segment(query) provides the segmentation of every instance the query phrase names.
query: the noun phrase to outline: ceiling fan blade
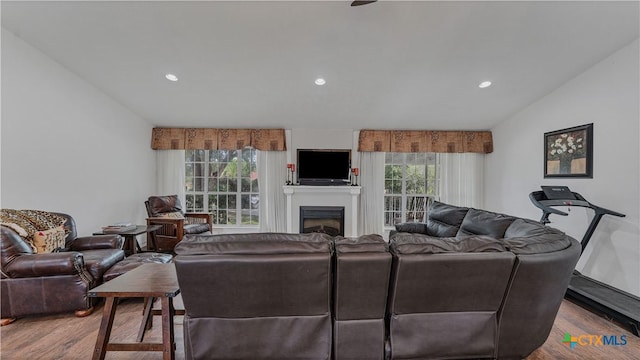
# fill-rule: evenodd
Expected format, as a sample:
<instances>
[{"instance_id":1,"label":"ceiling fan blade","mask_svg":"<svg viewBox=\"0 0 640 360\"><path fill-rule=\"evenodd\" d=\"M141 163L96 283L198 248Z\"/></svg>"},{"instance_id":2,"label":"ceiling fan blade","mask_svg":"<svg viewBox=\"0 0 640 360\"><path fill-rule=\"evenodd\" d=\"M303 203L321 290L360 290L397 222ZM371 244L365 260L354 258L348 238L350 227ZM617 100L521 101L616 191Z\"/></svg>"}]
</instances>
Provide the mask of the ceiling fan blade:
<instances>
[{"instance_id":1,"label":"ceiling fan blade","mask_svg":"<svg viewBox=\"0 0 640 360\"><path fill-rule=\"evenodd\" d=\"M359 6L368 4L378 1L376 0L367 0L369 1L363 0L365 1L353 1L351 4L351 6Z\"/></svg>"}]
</instances>

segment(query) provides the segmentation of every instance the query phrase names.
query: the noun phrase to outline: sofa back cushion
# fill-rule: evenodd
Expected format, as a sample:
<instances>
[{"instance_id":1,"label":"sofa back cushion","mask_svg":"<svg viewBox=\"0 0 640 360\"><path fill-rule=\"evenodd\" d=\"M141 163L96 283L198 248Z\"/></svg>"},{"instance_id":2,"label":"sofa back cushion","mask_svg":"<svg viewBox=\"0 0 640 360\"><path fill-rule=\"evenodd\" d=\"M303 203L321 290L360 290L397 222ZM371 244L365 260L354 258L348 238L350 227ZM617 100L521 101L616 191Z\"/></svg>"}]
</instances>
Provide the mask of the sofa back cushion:
<instances>
[{"instance_id":1,"label":"sofa back cushion","mask_svg":"<svg viewBox=\"0 0 640 360\"><path fill-rule=\"evenodd\" d=\"M404 222L406 223L401 223L395 224L395 229L394 234L398 232L419 233L426 234L427 232L427 225L426 223L416 222Z\"/></svg>"},{"instance_id":2,"label":"sofa back cushion","mask_svg":"<svg viewBox=\"0 0 640 360\"><path fill-rule=\"evenodd\" d=\"M502 214L476 209L469 209L464 218L456 236L480 235L484 235L496 238L503 238L506 230L515 219L514 217Z\"/></svg>"},{"instance_id":3,"label":"sofa back cushion","mask_svg":"<svg viewBox=\"0 0 640 360\"><path fill-rule=\"evenodd\" d=\"M295 234L283 233L249 233L243 234L197 235L189 235L176 245L174 252L178 255L253 255L276 254L292 254L326 252L331 250L331 238L328 234L316 233Z\"/></svg>"},{"instance_id":4,"label":"sofa back cushion","mask_svg":"<svg viewBox=\"0 0 640 360\"><path fill-rule=\"evenodd\" d=\"M398 233L392 239L390 245L393 252L397 254L430 254L453 253L492 252L500 252L507 251L503 241L487 236L476 235L459 237L434 237L422 234Z\"/></svg>"},{"instance_id":5,"label":"sofa back cushion","mask_svg":"<svg viewBox=\"0 0 640 360\"><path fill-rule=\"evenodd\" d=\"M336 236L334 239L334 245L336 253L388 253L388 244L384 240L381 235L375 234L370 234L366 235L363 235L357 238L347 238L340 236Z\"/></svg>"},{"instance_id":6,"label":"sofa back cushion","mask_svg":"<svg viewBox=\"0 0 640 360\"><path fill-rule=\"evenodd\" d=\"M176 270L186 310L192 318L207 317L236 318L329 315L331 279L331 247L330 238L326 238L320 234L258 234L229 235L188 237L176 246Z\"/></svg>"},{"instance_id":7,"label":"sofa back cushion","mask_svg":"<svg viewBox=\"0 0 640 360\"><path fill-rule=\"evenodd\" d=\"M297 234L257 233L202 236L187 236L176 247L175 266L186 312L185 319L185 353L187 359L329 359L331 354L331 300L332 254L331 238L323 234Z\"/></svg>"},{"instance_id":8,"label":"sofa back cushion","mask_svg":"<svg viewBox=\"0 0 640 360\"><path fill-rule=\"evenodd\" d=\"M531 254L548 253L562 250L568 248L571 244L571 238L561 231L531 220L521 219L516 219L506 230L503 241L508 249L516 254Z\"/></svg>"},{"instance_id":9,"label":"sofa back cushion","mask_svg":"<svg viewBox=\"0 0 640 360\"><path fill-rule=\"evenodd\" d=\"M515 261L515 255L507 251L499 252L424 254L394 254L389 300L389 335L392 359L449 359L494 358L496 339L498 333L497 318L509 281ZM464 339L464 346L460 346L460 339Z\"/></svg>"},{"instance_id":10,"label":"sofa back cushion","mask_svg":"<svg viewBox=\"0 0 640 360\"><path fill-rule=\"evenodd\" d=\"M385 314L388 285L391 263L391 256L388 250L388 245L380 235L372 234L349 239L342 237L335 237L334 280L334 319L339 321L348 320L383 319Z\"/></svg>"},{"instance_id":11,"label":"sofa back cushion","mask_svg":"<svg viewBox=\"0 0 640 360\"><path fill-rule=\"evenodd\" d=\"M426 233L431 236L444 237L451 237L456 236L465 216L469 209L465 207L459 207L434 201L429 208L427 218Z\"/></svg>"}]
</instances>

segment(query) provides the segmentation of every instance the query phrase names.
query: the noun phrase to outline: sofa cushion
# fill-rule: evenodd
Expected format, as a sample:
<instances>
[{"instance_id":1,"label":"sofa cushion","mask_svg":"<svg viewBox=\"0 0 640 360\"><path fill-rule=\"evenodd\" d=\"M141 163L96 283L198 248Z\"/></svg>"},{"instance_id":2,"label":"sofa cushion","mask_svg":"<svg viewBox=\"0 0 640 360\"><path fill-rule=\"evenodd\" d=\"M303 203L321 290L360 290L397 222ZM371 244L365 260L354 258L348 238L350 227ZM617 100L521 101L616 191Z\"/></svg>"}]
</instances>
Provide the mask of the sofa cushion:
<instances>
[{"instance_id":1,"label":"sofa cushion","mask_svg":"<svg viewBox=\"0 0 640 360\"><path fill-rule=\"evenodd\" d=\"M520 219L516 219L507 229L503 240L507 248L515 254L529 254L546 253L558 251L568 248L571 244L571 238L559 230L548 227L532 220Z\"/></svg>"},{"instance_id":2,"label":"sofa cushion","mask_svg":"<svg viewBox=\"0 0 640 360\"><path fill-rule=\"evenodd\" d=\"M478 235L461 237L436 237L420 234L398 233L394 237L390 245L393 252L397 254L427 254L450 253L493 252L502 252L507 250L502 241L491 237Z\"/></svg>"},{"instance_id":3,"label":"sofa cushion","mask_svg":"<svg viewBox=\"0 0 640 360\"><path fill-rule=\"evenodd\" d=\"M524 219L518 218L505 230L504 238L522 237L537 236L546 234L551 231L551 232L555 232L562 233L561 231L548 227L541 223L533 220Z\"/></svg>"},{"instance_id":4,"label":"sofa cushion","mask_svg":"<svg viewBox=\"0 0 640 360\"><path fill-rule=\"evenodd\" d=\"M102 281L103 274L110 268L118 262L124 259L124 251L120 249L100 249L98 250L84 250L82 253L84 259L85 267L91 274L95 280L99 283Z\"/></svg>"},{"instance_id":5,"label":"sofa cushion","mask_svg":"<svg viewBox=\"0 0 640 360\"><path fill-rule=\"evenodd\" d=\"M470 208L463 220L459 230L455 236L480 235L486 235L495 238L503 238L506 230L512 223L515 219L514 217L502 214Z\"/></svg>"},{"instance_id":6,"label":"sofa cushion","mask_svg":"<svg viewBox=\"0 0 640 360\"><path fill-rule=\"evenodd\" d=\"M176 254L181 255L223 254L228 255L288 254L297 253L322 253L331 251L331 237L325 234L317 233L296 234L278 233L249 233L247 234L196 235L186 237L180 242L176 246L174 250Z\"/></svg>"},{"instance_id":7,"label":"sofa cushion","mask_svg":"<svg viewBox=\"0 0 640 360\"><path fill-rule=\"evenodd\" d=\"M425 234L427 233L427 225L426 223L414 222L406 222L404 223L400 223L395 225L395 229L398 233L399 232L420 233Z\"/></svg>"},{"instance_id":8,"label":"sofa cushion","mask_svg":"<svg viewBox=\"0 0 640 360\"><path fill-rule=\"evenodd\" d=\"M337 253L353 253L376 252L387 252L388 248L388 245L380 235L376 234L370 234L368 235L363 235L357 238L347 238L339 236L334 239L335 249Z\"/></svg>"},{"instance_id":9,"label":"sofa cushion","mask_svg":"<svg viewBox=\"0 0 640 360\"><path fill-rule=\"evenodd\" d=\"M457 234L463 220L469 209L465 207L459 207L434 201L429 208L427 217L426 232L427 235L441 237L452 237Z\"/></svg>"},{"instance_id":10,"label":"sofa cushion","mask_svg":"<svg viewBox=\"0 0 640 360\"><path fill-rule=\"evenodd\" d=\"M192 224L185 224L183 227L184 234L199 234L210 231L209 225L205 223L196 223Z\"/></svg>"}]
</instances>

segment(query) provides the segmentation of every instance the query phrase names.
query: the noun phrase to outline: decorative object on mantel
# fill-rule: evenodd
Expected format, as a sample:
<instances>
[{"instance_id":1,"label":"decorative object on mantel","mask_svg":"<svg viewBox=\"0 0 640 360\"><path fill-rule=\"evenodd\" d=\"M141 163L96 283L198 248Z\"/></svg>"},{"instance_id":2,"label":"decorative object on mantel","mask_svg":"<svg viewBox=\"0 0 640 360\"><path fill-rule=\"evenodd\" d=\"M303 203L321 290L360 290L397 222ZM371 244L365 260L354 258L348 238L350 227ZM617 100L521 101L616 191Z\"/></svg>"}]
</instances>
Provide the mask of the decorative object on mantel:
<instances>
[{"instance_id":1,"label":"decorative object on mantel","mask_svg":"<svg viewBox=\"0 0 640 360\"><path fill-rule=\"evenodd\" d=\"M544 133L544 178L593 178L593 167L592 163L593 155L593 123L574 127L550 132Z\"/></svg>"},{"instance_id":2,"label":"decorative object on mantel","mask_svg":"<svg viewBox=\"0 0 640 360\"><path fill-rule=\"evenodd\" d=\"M447 153L489 153L493 152L492 132L488 131L442 131L420 130L361 130L359 137L358 151L365 152L424 152Z\"/></svg>"},{"instance_id":3,"label":"decorative object on mantel","mask_svg":"<svg viewBox=\"0 0 640 360\"><path fill-rule=\"evenodd\" d=\"M151 148L155 150L180 150L184 149L235 150L250 146L256 149L264 151L286 151L286 142L284 129L226 129L204 128L152 128L152 135Z\"/></svg>"},{"instance_id":4,"label":"decorative object on mantel","mask_svg":"<svg viewBox=\"0 0 640 360\"><path fill-rule=\"evenodd\" d=\"M294 180L295 164L291 163L288 163L287 166L287 178L286 185L292 185L295 183Z\"/></svg>"},{"instance_id":5,"label":"decorative object on mantel","mask_svg":"<svg viewBox=\"0 0 640 360\"><path fill-rule=\"evenodd\" d=\"M357 180L359 173L359 168L352 168L351 171L353 175L354 181L352 184L352 186L358 186L358 182Z\"/></svg>"}]
</instances>

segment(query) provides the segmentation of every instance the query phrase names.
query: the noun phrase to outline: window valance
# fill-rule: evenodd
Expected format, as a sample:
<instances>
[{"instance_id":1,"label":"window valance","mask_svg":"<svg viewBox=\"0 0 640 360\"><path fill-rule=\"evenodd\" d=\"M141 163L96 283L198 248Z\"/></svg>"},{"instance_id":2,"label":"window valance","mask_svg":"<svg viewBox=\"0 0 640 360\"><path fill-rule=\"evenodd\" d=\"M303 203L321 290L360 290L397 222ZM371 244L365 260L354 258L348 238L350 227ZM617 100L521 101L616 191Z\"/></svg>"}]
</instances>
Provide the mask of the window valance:
<instances>
[{"instance_id":1,"label":"window valance","mask_svg":"<svg viewBox=\"0 0 640 360\"><path fill-rule=\"evenodd\" d=\"M204 128L152 128L152 135L151 148L155 150L179 150L183 149L192 150L197 149L220 150L235 150L250 146L256 149L266 151L286 151L286 146L285 133L284 129L226 129Z\"/></svg>"},{"instance_id":2,"label":"window valance","mask_svg":"<svg viewBox=\"0 0 640 360\"><path fill-rule=\"evenodd\" d=\"M492 132L488 131L442 131L420 130L361 130L359 136L358 151L365 152L425 152L448 153L489 153L493 152Z\"/></svg>"}]
</instances>

